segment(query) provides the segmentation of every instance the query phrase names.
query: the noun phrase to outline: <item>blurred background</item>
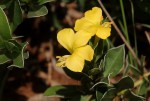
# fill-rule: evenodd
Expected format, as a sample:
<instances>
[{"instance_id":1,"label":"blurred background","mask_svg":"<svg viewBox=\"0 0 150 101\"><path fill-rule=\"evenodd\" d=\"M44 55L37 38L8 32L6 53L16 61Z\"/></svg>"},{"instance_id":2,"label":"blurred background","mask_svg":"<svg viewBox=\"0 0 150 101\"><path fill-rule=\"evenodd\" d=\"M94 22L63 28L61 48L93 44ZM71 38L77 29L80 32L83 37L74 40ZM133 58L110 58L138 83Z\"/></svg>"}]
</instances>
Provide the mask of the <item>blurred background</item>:
<instances>
[{"instance_id":1,"label":"blurred background","mask_svg":"<svg viewBox=\"0 0 150 101\"><path fill-rule=\"evenodd\" d=\"M29 58L25 60L25 65L23 69L15 68L7 69L5 65L0 65L0 79L1 85L5 88L2 92L2 101L59 101L59 99L48 98L43 96L44 91L49 87L55 85L70 85L79 84L79 82L68 77L61 68L57 68L55 65L56 61L56 56L60 56L65 54L69 54L57 41L56 37L59 30L63 28L73 28L76 20L77 19L82 17L84 12L90 9L95 6L100 7L97 0L55 0L55 1L45 4L48 10L48 15L41 17L24 19L24 20L18 27L14 32L14 35L19 36L24 36L18 40L22 42L26 42L30 43L27 46L26 51L29 51ZM146 56L145 66L149 69L150 67L150 0L124 0L125 15L126 15L128 31L129 31L129 36L131 43L132 47L134 47L134 38L132 20L133 11L132 13L131 1L133 3L134 11L135 28L137 37L136 40L137 40L138 56ZM122 24L122 17L119 0L102 0L102 2L120 29ZM120 38L112 26L111 38L110 36L109 38L111 42L114 46L124 44ZM104 19L106 16L103 12Z\"/></svg>"}]
</instances>

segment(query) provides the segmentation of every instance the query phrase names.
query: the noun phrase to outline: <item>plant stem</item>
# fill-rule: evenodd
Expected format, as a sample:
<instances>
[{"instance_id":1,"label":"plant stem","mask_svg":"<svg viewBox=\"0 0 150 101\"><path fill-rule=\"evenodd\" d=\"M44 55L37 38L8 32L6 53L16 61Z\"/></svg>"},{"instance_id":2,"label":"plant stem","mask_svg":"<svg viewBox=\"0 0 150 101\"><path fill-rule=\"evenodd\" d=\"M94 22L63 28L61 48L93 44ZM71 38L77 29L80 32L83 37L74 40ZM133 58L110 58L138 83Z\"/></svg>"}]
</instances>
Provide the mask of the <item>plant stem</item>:
<instances>
[{"instance_id":1,"label":"plant stem","mask_svg":"<svg viewBox=\"0 0 150 101\"><path fill-rule=\"evenodd\" d=\"M134 51L130 45L127 41L118 27L110 15L105 8L102 2L100 1L102 0L98 0L99 3L105 13L109 19L112 23L113 26L117 32L117 33L125 44L131 53L132 55L136 60L140 68L141 64L141 63Z\"/></svg>"}]
</instances>

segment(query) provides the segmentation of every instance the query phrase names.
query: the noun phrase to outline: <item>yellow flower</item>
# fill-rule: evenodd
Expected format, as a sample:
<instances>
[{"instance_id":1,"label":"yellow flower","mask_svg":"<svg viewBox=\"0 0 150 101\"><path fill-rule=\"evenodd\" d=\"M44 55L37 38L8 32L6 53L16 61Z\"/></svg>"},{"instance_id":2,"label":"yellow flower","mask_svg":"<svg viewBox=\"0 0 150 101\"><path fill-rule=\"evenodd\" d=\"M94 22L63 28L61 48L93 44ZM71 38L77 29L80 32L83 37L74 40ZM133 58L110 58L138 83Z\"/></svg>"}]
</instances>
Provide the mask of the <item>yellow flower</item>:
<instances>
[{"instance_id":1,"label":"yellow flower","mask_svg":"<svg viewBox=\"0 0 150 101\"><path fill-rule=\"evenodd\" d=\"M102 10L101 9L97 7L93 7L92 10L90 10L86 11L83 18L77 20L75 24L75 28L74 26L75 31L84 30L90 33L92 34L90 35L94 35L96 34L99 38L104 39L105 39L110 36L111 27L111 23L110 22L106 22L102 23L103 18L102 14Z\"/></svg>"},{"instance_id":2,"label":"yellow flower","mask_svg":"<svg viewBox=\"0 0 150 101\"><path fill-rule=\"evenodd\" d=\"M58 32L57 37L58 42L66 49L70 52L71 55L67 55L60 57L61 56L56 57L58 58L57 64L56 62L56 66L61 67L65 67L65 66L69 69L76 72L81 72L83 69L85 60L90 61L93 59L94 51L91 47L92 46L87 45L88 41L90 40L91 36L89 33L82 30L81 30L76 33L71 29L69 28L65 28L67 29L64 29Z\"/></svg>"}]
</instances>

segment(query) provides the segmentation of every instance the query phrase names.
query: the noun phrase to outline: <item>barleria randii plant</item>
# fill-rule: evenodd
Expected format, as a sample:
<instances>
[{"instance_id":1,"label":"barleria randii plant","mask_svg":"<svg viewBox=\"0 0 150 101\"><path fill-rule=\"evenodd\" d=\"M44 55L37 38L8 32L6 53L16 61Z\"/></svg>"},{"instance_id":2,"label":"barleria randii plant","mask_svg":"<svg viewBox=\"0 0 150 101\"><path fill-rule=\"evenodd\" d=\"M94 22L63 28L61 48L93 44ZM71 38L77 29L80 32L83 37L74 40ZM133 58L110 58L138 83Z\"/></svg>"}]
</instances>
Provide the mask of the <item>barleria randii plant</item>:
<instances>
[{"instance_id":1,"label":"barleria randii plant","mask_svg":"<svg viewBox=\"0 0 150 101\"><path fill-rule=\"evenodd\" d=\"M121 25L122 33L119 29L103 5L100 0L98 1L103 9L98 7L93 7L92 9L85 12L83 17L75 21L74 29L69 28L65 28L59 31L57 35L57 39L60 44L66 49L67 49L70 54L66 54L63 56L57 56L56 58L58 59L56 65L58 67L62 67L67 75L74 79L79 81L79 85L66 85L54 86L47 89L44 94L46 96L54 96L64 98L68 101L144 101L148 86L149 86L150 74L146 69L144 65L145 58L138 59L137 54L137 49L136 32L134 28L135 45L135 49L136 53L132 50L130 43L124 9L123 0L120 0L121 11L122 13L123 25L120 19L118 22ZM24 50L28 42L22 43L18 42L17 39L19 37L14 37L13 33L19 24L26 18L30 18L43 16L47 14L48 10L44 4L48 2L55 1L53 0L2 0L0 3L0 65L9 63L7 67L17 67L22 68L24 65L24 59L28 58L28 53L24 51ZM124 44L114 48L111 42L108 38L111 34L111 29L113 25L124 42ZM132 16L132 24L135 28L134 15L134 7L132 1L130 0ZM5 85L0 85L0 101L2 96L3 86ZM102 9L104 10L108 18L104 19L102 15ZM84 6L85 0L80 0L76 0ZM130 51L125 53L125 44ZM68 0L64 0L65 2L70 1ZM6 10L7 14L3 11ZM3 83L6 80L2 80ZM109 18L111 22L108 21ZM128 55L125 54L128 53Z\"/></svg>"},{"instance_id":2,"label":"barleria randii plant","mask_svg":"<svg viewBox=\"0 0 150 101\"><path fill-rule=\"evenodd\" d=\"M56 96L68 99L68 101L125 101L144 101L145 97L139 96L145 94L147 88L149 83L149 73L145 74L140 69L135 67L132 65L128 65L128 59L125 55L125 45L121 45L117 47L111 47L110 43L107 38L111 35L111 26L112 22L108 22L108 21L103 19L102 12L101 8L97 7L93 7L92 10L89 10L84 13L84 17L81 18L76 21L74 29L77 32L75 32L70 28L66 28L59 31L57 35L57 39L60 44L69 51L71 55L57 56L58 60L56 64L58 68L59 67L63 67L64 71L71 77L75 79L80 81L79 85L66 86L68 85L54 86L49 88L44 92L45 96ZM138 77L132 75L128 72L126 68L131 69ZM139 80L138 76L143 78Z\"/></svg>"}]
</instances>

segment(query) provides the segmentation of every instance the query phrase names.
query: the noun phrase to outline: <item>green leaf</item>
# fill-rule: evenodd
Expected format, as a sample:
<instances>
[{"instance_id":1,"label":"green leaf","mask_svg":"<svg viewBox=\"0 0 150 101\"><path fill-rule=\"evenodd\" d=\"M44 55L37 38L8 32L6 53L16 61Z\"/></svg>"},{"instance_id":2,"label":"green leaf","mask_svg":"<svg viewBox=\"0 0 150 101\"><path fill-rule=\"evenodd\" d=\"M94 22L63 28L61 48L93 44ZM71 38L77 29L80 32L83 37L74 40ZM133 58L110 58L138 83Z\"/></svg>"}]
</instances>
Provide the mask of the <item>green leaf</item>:
<instances>
[{"instance_id":1,"label":"green leaf","mask_svg":"<svg viewBox=\"0 0 150 101\"><path fill-rule=\"evenodd\" d=\"M82 101L97 101L93 99L93 100L92 99L92 95L85 95L83 96L82 94L80 101ZM75 101L77 101L76 99Z\"/></svg>"},{"instance_id":2,"label":"green leaf","mask_svg":"<svg viewBox=\"0 0 150 101\"><path fill-rule=\"evenodd\" d=\"M48 88L44 93L45 96L50 96L63 97L69 97L74 96L80 94L78 90L78 87L80 86L71 85L67 85L61 86L62 85L58 86L53 86Z\"/></svg>"},{"instance_id":3,"label":"green leaf","mask_svg":"<svg viewBox=\"0 0 150 101\"><path fill-rule=\"evenodd\" d=\"M9 61L11 59L8 58L4 55L0 55L0 64L3 64Z\"/></svg>"},{"instance_id":4,"label":"green leaf","mask_svg":"<svg viewBox=\"0 0 150 101\"><path fill-rule=\"evenodd\" d=\"M105 65L103 75L105 76L103 77L107 77L110 73L112 78L113 77L117 75L123 66L124 61L125 57L125 52L124 45L120 45L122 46L115 47L111 49L110 48L104 58Z\"/></svg>"},{"instance_id":5,"label":"green leaf","mask_svg":"<svg viewBox=\"0 0 150 101\"><path fill-rule=\"evenodd\" d=\"M89 71L89 75L96 75L101 73L100 68L94 68Z\"/></svg>"},{"instance_id":6,"label":"green leaf","mask_svg":"<svg viewBox=\"0 0 150 101\"><path fill-rule=\"evenodd\" d=\"M89 100L91 97L91 95L77 95L79 96L74 96L68 101L89 101ZM90 101L91 101L91 100L90 99Z\"/></svg>"},{"instance_id":7,"label":"green leaf","mask_svg":"<svg viewBox=\"0 0 150 101\"><path fill-rule=\"evenodd\" d=\"M83 75L81 72L74 72L65 67L63 69L66 74L73 79L77 80L81 80L81 79Z\"/></svg>"},{"instance_id":8,"label":"green leaf","mask_svg":"<svg viewBox=\"0 0 150 101\"><path fill-rule=\"evenodd\" d=\"M110 74L106 77L102 77L101 82L104 82L109 84L110 82Z\"/></svg>"},{"instance_id":9,"label":"green leaf","mask_svg":"<svg viewBox=\"0 0 150 101\"><path fill-rule=\"evenodd\" d=\"M86 0L78 0L81 10L82 11L84 11L85 5L86 4Z\"/></svg>"},{"instance_id":10,"label":"green leaf","mask_svg":"<svg viewBox=\"0 0 150 101\"><path fill-rule=\"evenodd\" d=\"M141 24L142 26L150 29L150 25L148 24Z\"/></svg>"},{"instance_id":11,"label":"green leaf","mask_svg":"<svg viewBox=\"0 0 150 101\"><path fill-rule=\"evenodd\" d=\"M19 51L18 49L18 54L16 58L13 59L13 64L8 67L14 67L23 68L24 66L24 61L25 57L24 54L24 50L27 44L28 43L22 43L20 44L15 41L16 42L12 42L18 47Z\"/></svg>"},{"instance_id":12,"label":"green leaf","mask_svg":"<svg viewBox=\"0 0 150 101\"><path fill-rule=\"evenodd\" d=\"M109 83L109 76L107 77L105 77L101 79L101 82L104 82Z\"/></svg>"},{"instance_id":13,"label":"green leaf","mask_svg":"<svg viewBox=\"0 0 150 101\"><path fill-rule=\"evenodd\" d=\"M99 69L103 69L104 67L104 60L102 58L99 65Z\"/></svg>"},{"instance_id":14,"label":"green leaf","mask_svg":"<svg viewBox=\"0 0 150 101\"><path fill-rule=\"evenodd\" d=\"M28 59L29 57L29 52L28 51L23 53L24 59Z\"/></svg>"},{"instance_id":15,"label":"green leaf","mask_svg":"<svg viewBox=\"0 0 150 101\"><path fill-rule=\"evenodd\" d=\"M49 2L56 1L54 0L37 0L38 4L41 5L42 5Z\"/></svg>"},{"instance_id":16,"label":"green leaf","mask_svg":"<svg viewBox=\"0 0 150 101\"><path fill-rule=\"evenodd\" d=\"M146 94L148 90L149 84L148 82L144 80L142 84L140 86L138 92L139 95L145 95Z\"/></svg>"},{"instance_id":17,"label":"green leaf","mask_svg":"<svg viewBox=\"0 0 150 101\"><path fill-rule=\"evenodd\" d=\"M129 67L133 73L133 75L138 76L142 75L141 71L136 67L132 66L134 65L129 65Z\"/></svg>"},{"instance_id":18,"label":"green leaf","mask_svg":"<svg viewBox=\"0 0 150 101\"><path fill-rule=\"evenodd\" d=\"M3 48L4 46L3 51L4 53L7 57L11 59L15 59L18 55L20 53L19 49L15 44L11 42L5 41L3 45L4 45Z\"/></svg>"},{"instance_id":19,"label":"green leaf","mask_svg":"<svg viewBox=\"0 0 150 101\"><path fill-rule=\"evenodd\" d=\"M134 83L131 77L127 76L127 77L122 78L118 83L114 84L114 86L117 90L117 92L119 92L126 89L133 88L134 87Z\"/></svg>"},{"instance_id":20,"label":"green leaf","mask_svg":"<svg viewBox=\"0 0 150 101\"><path fill-rule=\"evenodd\" d=\"M140 71L143 76L144 74L144 70L145 64L144 63L146 60L145 61L146 57L146 56L141 55L141 60L140 58L141 62L141 67L143 68L139 68Z\"/></svg>"},{"instance_id":21,"label":"green leaf","mask_svg":"<svg viewBox=\"0 0 150 101\"><path fill-rule=\"evenodd\" d=\"M80 81L81 83L81 85L82 91L87 92L88 92L92 89L90 89L94 84L94 82L90 79L86 77L82 77Z\"/></svg>"},{"instance_id":22,"label":"green leaf","mask_svg":"<svg viewBox=\"0 0 150 101\"><path fill-rule=\"evenodd\" d=\"M46 15L48 12L47 8L45 7L47 6L35 6L31 8L27 15L28 18L38 17Z\"/></svg>"},{"instance_id":23,"label":"green leaf","mask_svg":"<svg viewBox=\"0 0 150 101\"><path fill-rule=\"evenodd\" d=\"M6 5L1 5L0 3L0 7L3 9L7 8L6 7Z\"/></svg>"},{"instance_id":24,"label":"green leaf","mask_svg":"<svg viewBox=\"0 0 150 101\"><path fill-rule=\"evenodd\" d=\"M21 3L27 3L27 4L32 0L20 0Z\"/></svg>"},{"instance_id":25,"label":"green leaf","mask_svg":"<svg viewBox=\"0 0 150 101\"><path fill-rule=\"evenodd\" d=\"M103 53L104 45L104 40L99 40L95 46L94 47L94 51L95 55L94 53L94 58L95 60L94 61L96 64L101 57Z\"/></svg>"},{"instance_id":26,"label":"green leaf","mask_svg":"<svg viewBox=\"0 0 150 101\"><path fill-rule=\"evenodd\" d=\"M11 41L4 41L2 45L2 49L1 49L3 54L2 55L4 54L5 55L1 58L5 58L4 59L2 62L7 59L12 61L13 63L8 66L9 67L17 67L22 68L24 65L24 59L27 58L28 54L24 52L24 49L27 44L28 43L18 43L18 42L14 40L9 40Z\"/></svg>"},{"instance_id":27,"label":"green leaf","mask_svg":"<svg viewBox=\"0 0 150 101\"><path fill-rule=\"evenodd\" d=\"M12 38L11 35L11 31L8 21L7 17L5 13L1 7L0 8L0 41L5 40L10 40Z\"/></svg>"},{"instance_id":28,"label":"green leaf","mask_svg":"<svg viewBox=\"0 0 150 101\"><path fill-rule=\"evenodd\" d=\"M23 51L21 51L19 56L13 60L13 64L10 66L18 67L19 68L23 68L24 66L24 58L25 60L24 55L24 51L23 53L24 49L24 48L26 45L27 44L23 45L22 50Z\"/></svg>"},{"instance_id":29,"label":"green leaf","mask_svg":"<svg viewBox=\"0 0 150 101\"><path fill-rule=\"evenodd\" d=\"M73 79L81 81L81 84L84 86L82 88L85 90L89 90L89 87L90 89L93 84L93 82L91 78L92 77L90 77L86 74L82 72L74 72L65 67L63 69L67 75Z\"/></svg>"},{"instance_id":30,"label":"green leaf","mask_svg":"<svg viewBox=\"0 0 150 101\"><path fill-rule=\"evenodd\" d=\"M60 29L58 30L62 29L62 25L61 25L59 20L58 19L58 18L55 13L52 14L53 22L54 26L58 29Z\"/></svg>"},{"instance_id":31,"label":"green leaf","mask_svg":"<svg viewBox=\"0 0 150 101\"><path fill-rule=\"evenodd\" d=\"M10 18L10 22L12 23L10 23L12 31L14 31L19 24L23 21L22 12L22 10L20 6L20 2L17 0L13 0L13 1L9 7L8 7Z\"/></svg>"},{"instance_id":32,"label":"green leaf","mask_svg":"<svg viewBox=\"0 0 150 101\"><path fill-rule=\"evenodd\" d=\"M101 101L99 100L103 97L104 93L106 93L110 87L111 88L112 88L108 83L104 82L99 82L94 85L93 86L90 90L93 91L91 90L96 89L96 97L97 101Z\"/></svg>"},{"instance_id":33,"label":"green leaf","mask_svg":"<svg viewBox=\"0 0 150 101\"><path fill-rule=\"evenodd\" d=\"M2 4L3 8L7 8L8 10L9 18L10 23L11 21L10 25L13 32L14 31L18 25L22 22L23 18L22 15L22 11L20 5L20 1L18 0L3 0L1 4Z\"/></svg>"},{"instance_id":34,"label":"green leaf","mask_svg":"<svg viewBox=\"0 0 150 101\"><path fill-rule=\"evenodd\" d=\"M135 94L129 90L127 90L124 95L124 98L127 99L129 100L127 101L145 101L145 99L141 96L139 96Z\"/></svg>"},{"instance_id":35,"label":"green leaf","mask_svg":"<svg viewBox=\"0 0 150 101\"><path fill-rule=\"evenodd\" d=\"M107 89L109 86L109 84L104 82L99 82L95 84L89 89L91 90L95 88L100 89L100 90L103 89L103 91L108 90ZM104 89L105 89L106 90L104 90Z\"/></svg>"},{"instance_id":36,"label":"green leaf","mask_svg":"<svg viewBox=\"0 0 150 101\"><path fill-rule=\"evenodd\" d=\"M96 97L97 101L100 101L103 96L103 93L99 92L101 91L96 90Z\"/></svg>"},{"instance_id":37,"label":"green leaf","mask_svg":"<svg viewBox=\"0 0 150 101\"><path fill-rule=\"evenodd\" d=\"M62 2L67 3L74 2L76 0L61 0Z\"/></svg>"},{"instance_id":38,"label":"green leaf","mask_svg":"<svg viewBox=\"0 0 150 101\"><path fill-rule=\"evenodd\" d=\"M0 7L4 9L9 6L10 6L11 2L13 1L11 0L1 0L0 3Z\"/></svg>"},{"instance_id":39,"label":"green leaf","mask_svg":"<svg viewBox=\"0 0 150 101\"><path fill-rule=\"evenodd\" d=\"M105 93L104 94L100 101L113 101L114 97L115 98L117 94L117 92L115 88L112 88L110 89Z\"/></svg>"}]
</instances>

